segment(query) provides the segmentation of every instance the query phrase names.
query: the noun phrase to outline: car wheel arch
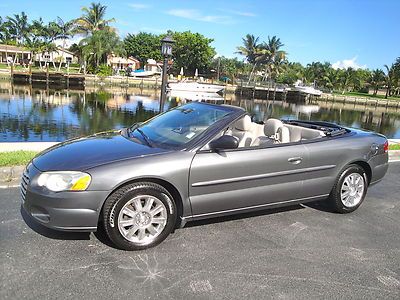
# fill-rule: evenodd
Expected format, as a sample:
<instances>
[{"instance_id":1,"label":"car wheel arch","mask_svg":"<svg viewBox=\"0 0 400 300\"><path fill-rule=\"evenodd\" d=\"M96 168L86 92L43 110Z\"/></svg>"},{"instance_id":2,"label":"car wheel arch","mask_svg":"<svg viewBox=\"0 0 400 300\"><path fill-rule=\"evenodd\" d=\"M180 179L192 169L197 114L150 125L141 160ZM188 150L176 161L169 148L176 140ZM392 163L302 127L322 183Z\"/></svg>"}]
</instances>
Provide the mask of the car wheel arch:
<instances>
[{"instance_id":1,"label":"car wheel arch","mask_svg":"<svg viewBox=\"0 0 400 300\"><path fill-rule=\"evenodd\" d=\"M102 211L107 198L111 195L117 190L127 185L134 183L144 182L148 182L158 184L166 189L170 193L174 200L177 208L177 213L176 228L180 227L181 218L183 215L183 199L177 188L172 184L166 180L154 177L141 177L122 182L113 188L108 195L104 200L101 206L100 212Z\"/></svg>"},{"instance_id":2,"label":"car wheel arch","mask_svg":"<svg viewBox=\"0 0 400 300\"><path fill-rule=\"evenodd\" d=\"M350 165L357 165L362 168L365 172L367 178L367 184L369 185L371 181L372 177L372 171L371 167L368 163L368 162L360 160L356 160L349 163L345 166L344 167L341 172Z\"/></svg>"}]
</instances>

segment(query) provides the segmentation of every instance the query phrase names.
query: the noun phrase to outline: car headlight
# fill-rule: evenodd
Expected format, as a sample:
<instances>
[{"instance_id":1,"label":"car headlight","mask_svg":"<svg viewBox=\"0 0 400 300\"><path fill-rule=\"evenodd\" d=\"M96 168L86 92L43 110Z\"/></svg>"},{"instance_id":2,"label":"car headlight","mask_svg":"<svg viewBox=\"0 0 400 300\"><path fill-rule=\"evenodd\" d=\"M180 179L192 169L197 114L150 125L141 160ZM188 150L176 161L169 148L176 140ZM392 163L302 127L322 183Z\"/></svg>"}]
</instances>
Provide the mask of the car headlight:
<instances>
[{"instance_id":1,"label":"car headlight","mask_svg":"<svg viewBox=\"0 0 400 300\"><path fill-rule=\"evenodd\" d=\"M63 171L61 172L45 172L41 174L38 178L37 183L40 186L46 187L48 189L55 192L64 191L81 191L86 190L89 185L91 181L91 176L87 173L71 171Z\"/></svg>"}]
</instances>

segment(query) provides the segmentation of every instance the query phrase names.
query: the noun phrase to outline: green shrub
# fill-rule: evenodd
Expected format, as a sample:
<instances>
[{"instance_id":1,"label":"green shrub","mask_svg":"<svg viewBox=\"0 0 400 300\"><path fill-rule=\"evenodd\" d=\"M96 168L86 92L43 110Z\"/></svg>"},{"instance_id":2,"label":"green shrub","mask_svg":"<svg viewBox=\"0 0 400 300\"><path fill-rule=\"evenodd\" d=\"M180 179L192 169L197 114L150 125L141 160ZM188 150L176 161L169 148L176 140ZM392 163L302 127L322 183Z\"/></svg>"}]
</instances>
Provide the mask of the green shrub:
<instances>
[{"instance_id":1,"label":"green shrub","mask_svg":"<svg viewBox=\"0 0 400 300\"><path fill-rule=\"evenodd\" d=\"M113 74L113 70L112 70L111 66L105 65L107 64L104 64L100 65L97 69L97 70L96 74L103 77L107 76L111 76Z\"/></svg>"}]
</instances>

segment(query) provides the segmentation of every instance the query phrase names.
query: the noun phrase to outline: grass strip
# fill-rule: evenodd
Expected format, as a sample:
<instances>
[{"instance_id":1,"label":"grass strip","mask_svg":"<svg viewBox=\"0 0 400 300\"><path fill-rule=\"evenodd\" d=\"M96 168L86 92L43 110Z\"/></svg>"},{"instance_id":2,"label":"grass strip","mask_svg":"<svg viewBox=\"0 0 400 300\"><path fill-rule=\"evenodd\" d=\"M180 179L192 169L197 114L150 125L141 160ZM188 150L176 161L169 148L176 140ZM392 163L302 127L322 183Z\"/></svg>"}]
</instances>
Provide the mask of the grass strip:
<instances>
[{"instance_id":1,"label":"grass strip","mask_svg":"<svg viewBox=\"0 0 400 300\"><path fill-rule=\"evenodd\" d=\"M0 167L24 165L25 165L39 152L31 151L24 151L20 150L22 151L2 152L0 154Z\"/></svg>"}]
</instances>

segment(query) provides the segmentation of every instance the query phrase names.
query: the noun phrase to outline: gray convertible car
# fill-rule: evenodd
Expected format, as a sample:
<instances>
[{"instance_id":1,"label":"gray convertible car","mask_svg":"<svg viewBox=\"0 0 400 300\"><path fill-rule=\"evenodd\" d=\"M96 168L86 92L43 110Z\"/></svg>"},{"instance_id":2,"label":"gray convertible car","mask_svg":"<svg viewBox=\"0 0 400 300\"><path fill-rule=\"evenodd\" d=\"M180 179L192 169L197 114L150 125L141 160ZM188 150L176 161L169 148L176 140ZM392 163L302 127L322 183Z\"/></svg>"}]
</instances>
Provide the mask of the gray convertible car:
<instances>
[{"instance_id":1,"label":"gray convertible car","mask_svg":"<svg viewBox=\"0 0 400 300\"><path fill-rule=\"evenodd\" d=\"M168 111L145 122L122 130L96 134L88 137L70 140L42 152L29 163L22 177L21 188L23 207L28 214L42 224L53 229L69 231L95 231L102 226L110 239L118 248L129 250L137 250L155 246L166 238L175 228L183 226L189 221L319 200L328 200L338 213L352 212L360 206L365 197L368 187L382 179L388 168L388 143L386 138L380 134L347 128L324 122L286 121L271 118L263 122L253 122L249 115L240 107L193 102Z\"/></svg>"}]
</instances>

